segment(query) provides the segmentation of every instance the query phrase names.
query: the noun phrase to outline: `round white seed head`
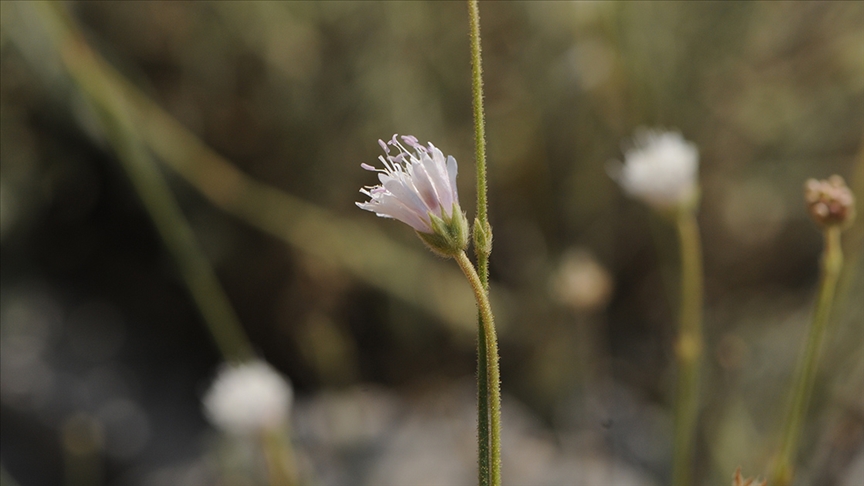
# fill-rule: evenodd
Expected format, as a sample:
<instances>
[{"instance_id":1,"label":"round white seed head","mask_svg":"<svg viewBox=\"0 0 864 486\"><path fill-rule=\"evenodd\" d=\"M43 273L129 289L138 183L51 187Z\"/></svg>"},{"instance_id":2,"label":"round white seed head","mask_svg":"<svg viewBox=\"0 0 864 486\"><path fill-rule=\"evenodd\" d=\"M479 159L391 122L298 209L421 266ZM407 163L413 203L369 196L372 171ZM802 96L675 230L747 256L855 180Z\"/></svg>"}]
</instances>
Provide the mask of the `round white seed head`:
<instances>
[{"instance_id":1,"label":"round white seed head","mask_svg":"<svg viewBox=\"0 0 864 486\"><path fill-rule=\"evenodd\" d=\"M288 380L264 361L255 361L249 363L224 365L218 374L203 400L205 414L212 424L228 433L240 435L253 434L265 430L270 430L280 427L287 421L293 396L292 388Z\"/></svg>"},{"instance_id":2,"label":"round white seed head","mask_svg":"<svg viewBox=\"0 0 864 486\"><path fill-rule=\"evenodd\" d=\"M624 164L613 171L612 175L629 195L642 201L659 210L667 210L694 203L698 193L698 149L694 143L686 141L679 132L664 132L643 130L638 132L634 138L632 148L626 150Z\"/></svg>"}]
</instances>

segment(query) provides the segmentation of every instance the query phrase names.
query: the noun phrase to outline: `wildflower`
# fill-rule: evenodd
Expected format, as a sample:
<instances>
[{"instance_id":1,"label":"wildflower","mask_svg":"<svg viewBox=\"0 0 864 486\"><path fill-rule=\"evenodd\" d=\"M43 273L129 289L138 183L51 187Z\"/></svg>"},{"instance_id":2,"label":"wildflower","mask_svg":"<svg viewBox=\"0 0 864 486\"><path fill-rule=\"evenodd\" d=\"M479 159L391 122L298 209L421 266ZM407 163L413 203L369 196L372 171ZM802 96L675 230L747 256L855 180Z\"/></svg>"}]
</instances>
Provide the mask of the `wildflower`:
<instances>
[{"instance_id":1,"label":"wildflower","mask_svg":"<svg viewBox=\"0 0 864 486\"><path fill-rule=\"evenodd\" d=\"M292 390L289 382L268 364L262 360L238 365L227 365L221 369L203 400L205 413L210 421L225 432L240 435L245 435L275 429L283 425L287 419L293 396Z\"/></svg>"},{"instance_id":2,"label":"wildflower","mask_svg":"<svg viewBox=\"0 0 864 486\"><path fill-rule=\"evenodd\" d=\"M811 216L818 224L825 227L834 225L847 226L855 219L855 201L854 196L841 176L834 175L826 180L809 179L805 184L805 196Z\"/></svg>"},{"instance_id":3,"label":"wildflower","mask_svg":"<svg viewBox=\"0 0 864 486\"><path fill-rule=\"evenodd\" d=\"M430 142L427 147L419 144L417 138L412 136L402 136L402 145L395 134L389 142L378 141L387 156L378 156L385 169L379 169L364 163L360 167L378 173L380 185L363 187L360 192L370 197L369 201L356 203L359 208L376 213L380 217L396 219L410 225L431 249L444 255L451 256L466 249L468 239L468 223L459 205L456 181L457 163L453 156L445 157L441 151ZM414 148L414 152L410 152L404 145ZM398 153L391 155L394 148Z\"/></svg>"},{"instance_id":4,"label":"wildflower","mask_svg":"<svg viewBox=\"0 0 864 486\"><path fill-rule=\"evenodd\" d=\"M767 481L758 482L754 479L751 478L743 479L741 475L741 469L742 468L738 467L733 477L733 481L732 486L766 486Z\"/></svg>"},{"instance_id":5,"label":"wildflower","mask_svg":"<svg viewBox=\"0 0 864 486\"><path fill-rule=\"evenodd\" d=\"M559 302L578 312L590 312L603 308L608 302L613 290L613 283L612 278L606 269L590 252L580 249L570 249L563 257L560 265L551 282L553 293Z\"/></svg>"},{"instance_id":6,"label":"wildflower","mask_svg":"<svg viewBox=\"0 0 864 486\"><path fill-rule=\"evenodd\" d=\"M687 141L677 132L663 132L644 130L638 132L634 138L633 147L625 152L624 166L614 167L610 173L630 196L640 199L656 209L664 210L673 209L683 205L694 204L698 193L697 181L698 169L698 150L695 144Z\"/></svg>"}]
</instances>

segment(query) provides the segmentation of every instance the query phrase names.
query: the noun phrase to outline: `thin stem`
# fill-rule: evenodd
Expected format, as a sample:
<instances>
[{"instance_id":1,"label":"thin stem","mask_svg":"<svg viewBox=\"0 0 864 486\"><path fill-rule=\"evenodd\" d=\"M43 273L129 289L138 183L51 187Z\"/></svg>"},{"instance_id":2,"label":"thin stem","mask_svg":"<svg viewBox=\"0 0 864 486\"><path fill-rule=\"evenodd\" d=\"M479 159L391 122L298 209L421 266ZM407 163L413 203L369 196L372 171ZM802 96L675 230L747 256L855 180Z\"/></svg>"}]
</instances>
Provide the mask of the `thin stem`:
<instances>
[{"instance_id":1,"label":"thin stem","mask_svg":"<svg viewBox=\"0 0 864 486\"><path fill-rule=\"evenodd\" d=\"M794 463L810 397L814 386L822 344L829 319L838 279L843 263L840 229L837 225L824 229L825 245L822 258L822 272L819 294L803 357L800 361L784 426L781 445L773 474L772 486L789 486L794 478Z\"/></svg>"},{"instance_id":2,"label":"thin stem","mask_svg":"<svg viewBox=\"0 0 864 486\"><path fill-rule=\"evenodd\" d=\"M489 287L488 276L488 262L491 249L491 228L488 223L487 201L485 129L485 118L483 106L483 89L479 10L477 0L468 0L471 50L473 111L474 115L476 177L477 189L477 218L474 225L475 239L478 231L484 232L487 245L475 245L475 252L478 264L477 268L479 281L484 292L488 294ZM483 322L482 311L478 317L477 360L478 404L478 463L479 485L484 486L500 483L500 451L496 450L490 452L490 420L489 391L490 385L488 364L490 353L485 344L489 338ZM493 421L500 422L500 413L493 413ZM498 380L496 376L493 387L498 395ZM497 369L497 342L494 357ZM499 477L498 483L493 482L493 477Z\"/></svg>"},{"instance_id":3,"label":"thin stem","mask_svg":"<svg viewBox=\"0 0 864 486\"><path fill-rule=\"evenodd\" d=\"M483 90L479 11L477 0L468 0L470 32L472 70L472 88L475 138L475 152L477 176L477 217L481 224L486 225L488 221L487 212L487 199L485 129L485 118L483 106ZM487 285L481 272L481 280Z\"/></svg>"},{"instance_id":4,"label":"thin stem","mask_svg":"<svg viewBox=\"0 0 864 486\"><path fill-rule=\"evenodd\" d=\"M681 296L679 322L679 330L675 349L678 365L678 377L676 393L672 485L677 486L693 486L691 481L698 408L700 369L703 344L702 330L703 276L701 246L698 225L694 212L689 208L680 210L677 219L677 226L681 255Z\"/></svg>"},{"instance_id":5,"label":"thin stem","mask_svg":"<svg viewBox=\"0 0 864 486\"><path fill-rule=\"evenodd\" d=\"M501 486L500 463L500 373L499 369L497 337L491 308L487 293L483 286L478 274L465 253L461 252L455 258L461 269L469 281L474 292L486 337L485 341L489 388L490 447L491 471L489 479L491 486Z\"/></svg>"},{"instance_id":6,"label":"thin stem","mask_svg":"<svg viewBox=\"0 0 864 486\"><path fill-rule=\"evenodd\" d=\"M265 457L270 486L296 486L298 482L296 466L294 456L294 452L290 444L280 432L275 430L264 430L261 434L261 440L263 451Z\"/></svg>"},{"instance_id":7,"label":"thin stem","mask_svg":"<svg viewBox=\"0 0 864 486\"><path fill-rule=\"evenodd\" d=\"M0 486L19 486L19 484L8 472L4 466L0 463Z\"/></svg>"},{"instance_id":8,"label":"thin stem","mask_svg":"<svg viewBox=\"0 0 864 486\"><path fill-rule=\"evenodd\" d=\"M171 191L148 151L136 135L128 101L121 90L107 81L99 68L97 59L60 6L42 2L34 4L56 42L65 66L85 97L92 105L102 123L102 127L164 243L180 269L183 278L216 343L226 360L241 361L253 358L254 352L212 267L200 248L193 232Z\"/></svg>"},{"instance_id":9,"label":"thin stem","mask_svg":"<svg viewBox=\"0 0 864 486\"><path fill-rule=\"evenodd\" d=\"M483 322L483 313L478 311L477 362L477 384L478 390L477 395L478 417L478 482L479 486L490 486L491 479L490 462L489 398L488 360L486 342L487 336Z\"/></svg>"}]
</instances>

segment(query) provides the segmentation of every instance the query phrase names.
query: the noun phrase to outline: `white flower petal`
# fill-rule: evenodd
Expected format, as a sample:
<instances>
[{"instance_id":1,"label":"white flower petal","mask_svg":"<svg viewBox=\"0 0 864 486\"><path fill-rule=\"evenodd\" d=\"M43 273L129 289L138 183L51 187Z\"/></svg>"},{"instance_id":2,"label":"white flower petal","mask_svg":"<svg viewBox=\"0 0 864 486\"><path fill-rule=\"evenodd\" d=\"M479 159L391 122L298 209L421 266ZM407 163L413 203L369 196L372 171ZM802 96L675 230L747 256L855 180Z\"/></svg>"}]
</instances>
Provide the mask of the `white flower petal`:
<instances>
[{"instance_id":1,"label":"white flower petal","mask_svg":"<svg viewBox=\"0 0 864 486\"><path fill-rule=\"evenodd\" d=\"M361 189L361 193L371 197L369 201L355 204L362 209L374 212L379 216L400 220L418 231L432 233L430 215L441 217L451 217L454 204L458 205L458 194L456 188L457 162L452 156L445 158L444 154L430 143L427 148L419 144L415 136L401 136L402 141L414 150L412 154L398 139L398 135L394 135L389 142L378 141L387 155L378 157L385 167L381 170L367 164L360 164L364 169L378 172L380 185ZM399 154L389 155L393 149L398 150Z\"/></svg>"},{"instance_id":2,"label":"white flower petal","mask_svg":"<svg viewBox=\"0 0 864 486\"><path fill-rule=\"evenodd\" d=\"M688 142L678 132L639 131L634 138L634 147L625 152L625 160L622 166L610 169L610 175L614 176L628 194L658 208L671 208L693 197L697 187L698 165L698 150L694 143Z\"/></svg>"},{"instance_id":3,"label":"white flower petal","mask_svg":"<svg viewBox=\"0 0 864 486\"><path fill-rule=\"evenodd\" d=\"M453 201L449 178L447 174L446 159L441 151L430 143L429 146L429 153L424 155L421 160L427 170L438 194L441 202L442 209L449 215L452 208Z\"/></svg>"},{"instance_id":4,"label":"white flower petal","mask_svg":"<svg viewBox=\"0 0 864 486\"><path fill-rule=\"evenodd\" d=\"M458 192L457 188L456 179L458 171L458 165L456 159L452 156L448 156L446 166L447 164L447 170L449 177L449 182L451 193L451 198L453 202L458 202Z\"/></svg>"},{"instance_id":5,"label":"white flower petal","mask_svg":"<svg viewBox=\"0 0 864 486\"><path fill-rule=\"evenodd\" d=\"M419 195L431 212L435 214L440 214L440 203L438 194L435 187L430 179L428 170L424 165L412 163L407 168L409 177L411 177L413 184Z\"/></svg>"},{"instance_id":6,"label":"white flower petal","mask_svg":"<svg viewBox=\"0 0 864 486\"><path fill-rule=\"evenodd\" d=\"M415 229L415 230L428 233L432 232L431 226L424 217L411 208L407 206L399 199L391 194L385 194L380 198L379 203L375 209L376 214L381 217L386 217L399 220Z\"/></svg>"}]
</instances>

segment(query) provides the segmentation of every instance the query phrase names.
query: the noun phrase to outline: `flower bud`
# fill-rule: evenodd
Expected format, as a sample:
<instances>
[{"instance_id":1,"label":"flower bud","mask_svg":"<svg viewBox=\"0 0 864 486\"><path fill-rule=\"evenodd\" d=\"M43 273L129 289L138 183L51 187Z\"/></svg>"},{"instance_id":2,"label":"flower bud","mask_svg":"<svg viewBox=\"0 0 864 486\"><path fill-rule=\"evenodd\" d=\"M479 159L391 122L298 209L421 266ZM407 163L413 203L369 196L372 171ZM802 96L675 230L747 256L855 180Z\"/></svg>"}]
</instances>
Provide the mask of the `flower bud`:
<instances>
[{"instance_id":1,"label":"flower bud","mask_svg":"<svg viewBox=\"0 0 864 486\"><path fill-rule=\"evenodd\" d=\"M492 231L491 226L487 221L484 226L478 218L476 218L473 227L473 237L475 248L478 254L483 254L487 256L491 254L492 244Z\"/></svg>"},{"instance_id":2,"label":"flower bud","mask_svg":"<svg viewBox=\"0 0 864 486\"><path fill-rule=\"evenodd\" d=\"M744 479L741 474L741 469L742 468L738 467L733 477L733 481L732 486L766 486L767 481L758 481L754 479L750 478Z\"/></svg>"},{"instance_id":3,"label":"flower bud","mask_svg":"<svg viewBox=\"0 0 864 486\"><path fill-rule=\"evenodd\" d=\"M855 201L854 196L841 176L833 175L826 180L809 179L805 184L805 197L811 217L821 226L828 227L837 225L845 227L851 224L855 216Z\"/></svg>"}]
</instances>

